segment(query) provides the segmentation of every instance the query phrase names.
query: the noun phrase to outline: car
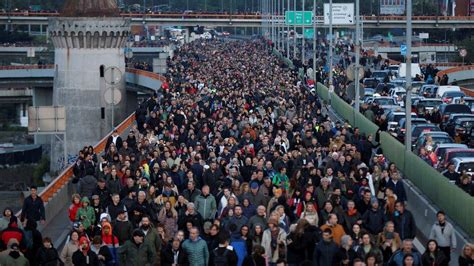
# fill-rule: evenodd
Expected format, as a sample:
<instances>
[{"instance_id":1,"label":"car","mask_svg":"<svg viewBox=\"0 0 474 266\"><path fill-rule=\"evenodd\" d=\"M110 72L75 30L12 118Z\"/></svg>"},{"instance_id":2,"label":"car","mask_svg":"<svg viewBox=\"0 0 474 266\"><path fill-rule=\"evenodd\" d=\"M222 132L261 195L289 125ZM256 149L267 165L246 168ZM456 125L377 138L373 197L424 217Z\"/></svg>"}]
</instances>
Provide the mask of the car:
<instances>
[{"instance_id":1,"label":"car","mask_svg":"<svg viewBox=\"0 0 474 266\"><path fill-rule=\"evenodd\" d=\"M451 133L454 134L454 121L455 123L456 119L463 118L473 118L474 120L474 114L456 113L452 113L454 114L450 114L446 121L446 122L440 124L440 128L441 128L445 131L451 134Z\"/></svg>"},{"instance_id":2,"label":"car","mask_svg":"<svg viewBox=\"0 0 474 266\"><path fill-rule=\"evenodd\" d=\"M381 97L375 97L371 103L376 103L382 108L385 110L394 108L398 108L399 106L396 101L396 100L391 97L383 96L379 96Z\"/></svg>"},{"instance_id":3,"label":"car","mask_svg":"<svg viewBox=\"0 0 474 266\"><path fill-rule=\"evenodd\" d=\"M443 159L438 165L438 169L440 169L441 170L446 168L448 164L453 158L468 157L474 157L474 149L458 149L454 148L456 149L450 149L446 150L445 155Z\"/></svg>"},{"instance_id":4,"label":"car","mask_svg":"<svg viewBox=\"0 0 474 266\"><path fill-rule=\"evenodd\" d=\"M438 86L436 85L430 84L426 84L422 86L419 91L419 95L424 97L427 98L434 98L436 97L436 93L438 89Z\"/></svg>"},{"instance_id":5,"label":"car","mask_svg":"<svg viewBox=\"0 0 474 266\"><path fill-rule=\"evenodd\" d=\"M450 91L461 91L460 87L459 86L455 86L447 85L445 86L439 86L437 92L436 91L436 96L437 98L441 98L444 93Z\"/></svg>"},{"instance_id":6,"label":"car","mask_svg":"<svg viewBox=\"0 0 474 266\"><path fill-rule=\"evenodd\" d=\"M427 139L430 137L432 139L432 143L436 146L439 144L449 143L453 143L454 142L452 138L450 137L448 133L441 131L432 131L428 132L422 132L418 138L414 143L412 147L412 149L417 155L420 149L420 148L425 147L427 143ZM433 149L436 147L430 147Z\"/></svg>"},{"instance_id":7,"label":"car","mask_svg":"<svg viewBox=\"0 0 474 266\"><path fill-rule=\"evenodd\" d=\"M440 131L442 131L439 127L433 124L420 124L412 126L411 137L412 135L412 143L416 142L416 141L423 132Z\"/></svg>"},{"instance_id":8,"label":"car","mask_svg":"<svg viewBox=\"0 0 474 266\"><path fill-rule=\"evenodd\" d=\"M439 107L442 103L441 99L431 98L423 98L416 100L414 103L415 108L414 112L415 112L419 115L423 115L427 111L431 112L433 109Z\"/></svg>"},{"instance_id":9,"label":"car","mask_svg":"<svg viewBox=\"0 0 474 266\"><path fill-rule=\"evenodd\" d=\"M399 124L397 129L396 130L396 134L394 134L396 138L397 138L402 142L403 142L405 137L405 133L406 129L405 130L406 123L405 125L406 120L405 118L401 118L399 121ZM412 118L411 122L412 126L412 127L416 125L422 124L426 124L428 123L426 119L424 118Z\"/></svg>"},{"instance_id":10,"label":"car","mask_svg":"<svg viewBox=\"0 0 474 266\"><path fill-rule=\"evenodd\" d=\"M398 65L389 65L388 69L394 76L398 76L398 74L400 66Z\"/></svg>"},{"instance_id":11,"label":"car","mask_svg":"<svg viewBox=\"0 0 474 266\"><path fill-rule=\"evenodd\" d=\"M399 124L399 121L403 118L405 118L406 114L404 110L397 109L399 110L393 110L387 113L388 130L391 131L395 131ZM411 113L412 118L416 118L417 117L415 113Z\"/></svg>"},{"instance_id":12,"label":"car","mask_svg":"<svg viewBox=\"0 0 474 266\"><path fill-rule=\"evenodd\" d=\"M453 99L453 103L459 104L457 103L462 103L463 100L465 102L463 104L470 106L472 114L473 112L474 114L474 97L462 97L464 98L460 97L454 97Z\"/></svg>"},{"instance_id":13,"label":"car","mask_svg":"<svg viewBox=\"0 0 474 266\"><path fill-rule=\"evenodd\" d=\"M449 115L454 113L465 114L471 114L471 109L467 105L461 104L443 104L439 107L441 118L441 123L445 123L449 117Z\"/></svg>"},{"instance_id":14,"label":"car","mask_svg":"<svg viewBox=\"0 0 474 266\"><path fill-rule=\"evenodd\" d=\"M387 93L392 89L399 86L396 85L392 83L387 83L381 82L380 84L379 82L375 89L376 93L382 94L383 93Z\"/></svg>"},{"instance_id":15,"label":"car","mask_svg":"<svg viewBox=\"0 0 474 266\"><path fill-rule=\"evenodd\" d=\"M405 96L406 92L406 89L402 87L394 87L389 90L389 95L394 98L395 98L399 101L401 101L404 94Z\"/></svg>"},{"instance_id":16,"label":"car","mask_svg":"<svg viewBox=\"0 0 474 266\"><path fill-rule=\"evenodd\" d=\"M455 167L455 172L461 175L466 174L472 176L474 173L474 157L456 157L458 158L454 158L449 162L452 163L453 163Z\"/></svg>"},{"instance_id":17,"label":"car","mask_svg":"<svg viewBox=\"0 0 474 266\"><path fill-rule=\"evenodd\" d=\"M466 143L469 141L470 137L471 130L474 126L474 118L459 118L454 121L454 130L452 133L453 138L456 132L461 138L462 142Z\"/></svg>"},{"instance_id":18,"label":"car","mask_svg":"<svg viewBox=\"0 0 474 266\"><path fill-rule=\"evenodd\" d=\"M443 144L438 144L435 149L434 152L436 156L437 161L434 163L436 164L435 166L437 167L437 163L441 161L443 161L443 159L447 150L452 149L466 149L468 148L467 145L463 144L453 143L441 143Z\"/></svg>"},{"instance_id":19,"label":"car","mask_svg":"<svg viewBox=\"0 0 474 266\"><path fill-rule=\"evenodd\" d=\"M372 72L372 73L371 77L374 78L379 81L379 83L389 79L389 71L387 70L379 70Z\"/></svg>"},{"instance_id":20,"label":"car","mask_svg":"<svg viewBox=\"0 0 474 266\"><path fill-rule=\"evenodd\" d=\"M379 81L377 79L373 78L364 78L363 83L364 87L367 88L376 88L379 83Z\"/></svg>"},{"instance_id":21,"label":"car","mask_svg":"<svg viewBox=\"0 0 474 266\"><path fill-rule=\"evenodd\" d=\"M458 97L465 97L465 96L464 92L460 91L448 91L442 94L441 98L444 103L453 103L453 98Z\"/></svg>"}]
</instances>

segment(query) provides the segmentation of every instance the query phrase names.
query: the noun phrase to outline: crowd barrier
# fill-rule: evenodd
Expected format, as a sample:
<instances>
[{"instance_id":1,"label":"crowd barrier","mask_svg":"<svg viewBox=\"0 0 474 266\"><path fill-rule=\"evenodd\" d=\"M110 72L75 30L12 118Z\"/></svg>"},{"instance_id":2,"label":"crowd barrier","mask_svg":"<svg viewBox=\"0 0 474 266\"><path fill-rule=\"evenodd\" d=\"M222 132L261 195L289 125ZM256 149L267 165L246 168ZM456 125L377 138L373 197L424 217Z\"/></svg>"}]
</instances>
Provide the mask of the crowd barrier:
<instances>
[{"instance_id":1,"label":"crowd barrier","mask_svg":"<svg viewBox=\"0 0 474 266\"><path fill-rule=\"evenodd\" d=\"M446 178L416 155L410 151L406 151L404 145L389 134L385 132L380 132L380 144L386 158L397 165L397 166L411 182L439 208L445 211L449 217L459 225L469 236L474 236L474 198L449 182ZM377 125L373 123L335 94L329 92L328 88L318 82L317 89L319 97L327 101L331 98L330 104L333 109L353 126L359 128L362 133L375 135L378 129Z\"/></svg>"}]
</instances>

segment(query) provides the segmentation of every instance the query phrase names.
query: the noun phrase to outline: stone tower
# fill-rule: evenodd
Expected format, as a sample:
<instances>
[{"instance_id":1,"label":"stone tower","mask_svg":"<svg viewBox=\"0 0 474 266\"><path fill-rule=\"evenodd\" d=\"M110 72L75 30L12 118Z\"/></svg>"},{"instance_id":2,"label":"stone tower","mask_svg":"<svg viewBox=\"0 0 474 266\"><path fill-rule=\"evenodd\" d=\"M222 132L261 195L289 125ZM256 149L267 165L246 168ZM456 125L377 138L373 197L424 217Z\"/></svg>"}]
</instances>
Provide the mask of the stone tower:
<instances>
[{"instance_id":1,"label":"stone tower","mask_svg":"<svg viewBox=\"0 0 474 266\"><path fill-rule=\"evenodd\" d=\"M48 29L49 35L55 48L55 71L53 95L53 105L66 106L66 115L67 153L72 156L85 146L94 145L107 133L112 129L111 112L111 106L107 106L104 100L104 93L110 86L105 83L104 72L108 67L118 67L123 74L122 83L115 87L122 92L122 101L115 108L115 126L126 117L125 76L125 67L124 48L130 32L130 20L119 17L118 9L114 0L67 0L60 17L50 19ZM52 146L52 159L51 164L54 168L60 160L62 152L62 143L54 139Z\"/></svg>"}]
</instances>

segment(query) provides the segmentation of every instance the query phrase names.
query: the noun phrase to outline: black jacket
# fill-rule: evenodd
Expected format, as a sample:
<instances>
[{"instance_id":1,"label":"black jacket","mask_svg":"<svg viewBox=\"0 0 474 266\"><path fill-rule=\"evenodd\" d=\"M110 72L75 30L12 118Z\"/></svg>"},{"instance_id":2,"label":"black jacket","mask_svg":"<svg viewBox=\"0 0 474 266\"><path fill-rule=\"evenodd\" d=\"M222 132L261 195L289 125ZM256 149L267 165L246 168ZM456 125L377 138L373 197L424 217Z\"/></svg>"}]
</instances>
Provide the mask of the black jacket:
<instances>
[{"instance_id":1,"label":"black jacket","mask_svg":"<svg viewBox=\"0 0 474 266\"><path fill-rule=\"evenodd\" d=\"M45 213L44 204L42 200L38 195L34 201L30 194L24 201L21 216L21 220L25 220L24 219L36 221L45 220Z\"/></svg>"},{"instance_id":2,"label":"black jacket","mask_svg":"<svg viewBox=\"0 0 474 266\"><path fill-rule=\"evenodd\" d=\"M84 256L83 252L81 250L77 250L77 251L73 253L72 260L73 264L76 266L92 266L99 265L99 261L98 257L95 253L90 250L87 252L87 256ZM89 259L86 258L88 257Z\"/></svg>"},{"instance_id":3,"label":"black jacket","mask_svg":"<svg viewBox=\"0 0 474 266\"><path fill-rule=\"evenodd\" d=\"M164 249L161 255L161 265L164 266L172 266L174 263L174 253L171 246L169 246L165 249ZM179 248L178 252L178 266L185 266L189 265L189 262L187 253L181 248Z\"/></svg>"},{"instance_id":4,"label":"black jacket","mask_svg":"<svg viewBox=\"0 0 474 266\"><path fill-rule=\"evenodd\" d=\"M338 251L338 248L334 241L328 242L323 241L325 240L321 240L315 247L313 255L313 261L314 265L332 265L334 259Z\"/></svg>"},{"instance_id":5,"label":"black jacket","mask_svg":"<svg viewBox=\"0 0 474 266\"><path fill-rule=\"evenodd\" d=\"M223 256L225 253L227 251L226 257L227 255L227 264L225 265L232 266L237 266L238 260L237 254L236 253L234 249L229 249L226 247L217 247L217 248L210 252L210 261L209 265L215 265L215 260L216 256Z\"/></svg>"},{"instance_id":6,"label":"black jacket","mask_svg":"<svg viewBox=\"0 0 474 266\"><path fill-rule=\"evenodd\" d=\"M403 214L397 215L399 216L394 216L395 230L396 232L400 234L400 237L402 240L407 239L414 239L416 235L416 223L413 216L411 212L407 210L404 210Z\"/></svg>"}]
</instances>

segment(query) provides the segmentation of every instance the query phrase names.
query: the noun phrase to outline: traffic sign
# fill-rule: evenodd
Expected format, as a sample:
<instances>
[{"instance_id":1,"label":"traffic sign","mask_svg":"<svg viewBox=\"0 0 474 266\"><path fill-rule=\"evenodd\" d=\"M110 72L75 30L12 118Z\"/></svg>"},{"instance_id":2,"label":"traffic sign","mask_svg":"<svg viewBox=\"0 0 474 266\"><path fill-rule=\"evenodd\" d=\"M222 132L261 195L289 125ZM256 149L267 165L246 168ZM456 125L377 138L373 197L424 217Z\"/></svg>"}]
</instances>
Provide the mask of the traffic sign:
<instances>
[{"instance_id":1,"label":"traffic sign","mask_svg":"<svg viewBox=\"0 0 474 266\"><path fill-rule=\"evenodd\" d=\"M400 45L400 51L401 55L406 56L407 52L407 46L405 44L401 44L403 45Z\"/></svg>"},{"instance_id":2,"label":"traffic sign","mask_svg":"<svg viewBox=\"0 0 474 266\"><path fill-rule=\"evenodd\" d=\"M467 50L465 48L461 48L459 51L459 55L464 58L465 57L467 56Z\"/></svg>"},{"instance_id":3,"label":"traffic sign","mask_svg":"<svg viewBox=\"0 0 474 266\"><path fill-rule=\"evenodd\" d=\"M104 74L104 79L107 84L111 85L115 85L119 84L122 79L122 71L117 67L109 67L105 69Z\"/></svg>"},{"instance_id":4,"label":"traffic sign","mask_svg":"<svg viewBox=\"0 0 474 266\"><path fill-rule=\"evenodd\" d=\"M122 98L122 94L120 90L113 87L111 87L107 89L106 90L104 93L104 99L106 103L112 105L116 105L120 103Z\"/></svg>"},{"instance_id":5,"label":"traffic sign","mask_svg":"<svg viewBox=\"0 0 474 266\"><path fill-rule=\"evenodd\" d=\"M306 12L300 11L286 11L285 14L285 21L286 25L300 25L298 26L307 25L311 25L312 23L313 12L311 11L304 11Z\"/></svg>"},{"instance_id":6,"label":"traffic sign","mask_svg":"<svg viewBox=\"0 0 474 266\"><path fill-rule=\"evenodd\" d=\"M351 25L355 24L354 9L354 5L353 3L347 4L333 3L332 6L332 12L330 12L330 4L325 3L327 4L324 4L324 24L329 26L330 22L330 16L332 16L332 21L333 25Z\"/></svg>"}]
</instances>

